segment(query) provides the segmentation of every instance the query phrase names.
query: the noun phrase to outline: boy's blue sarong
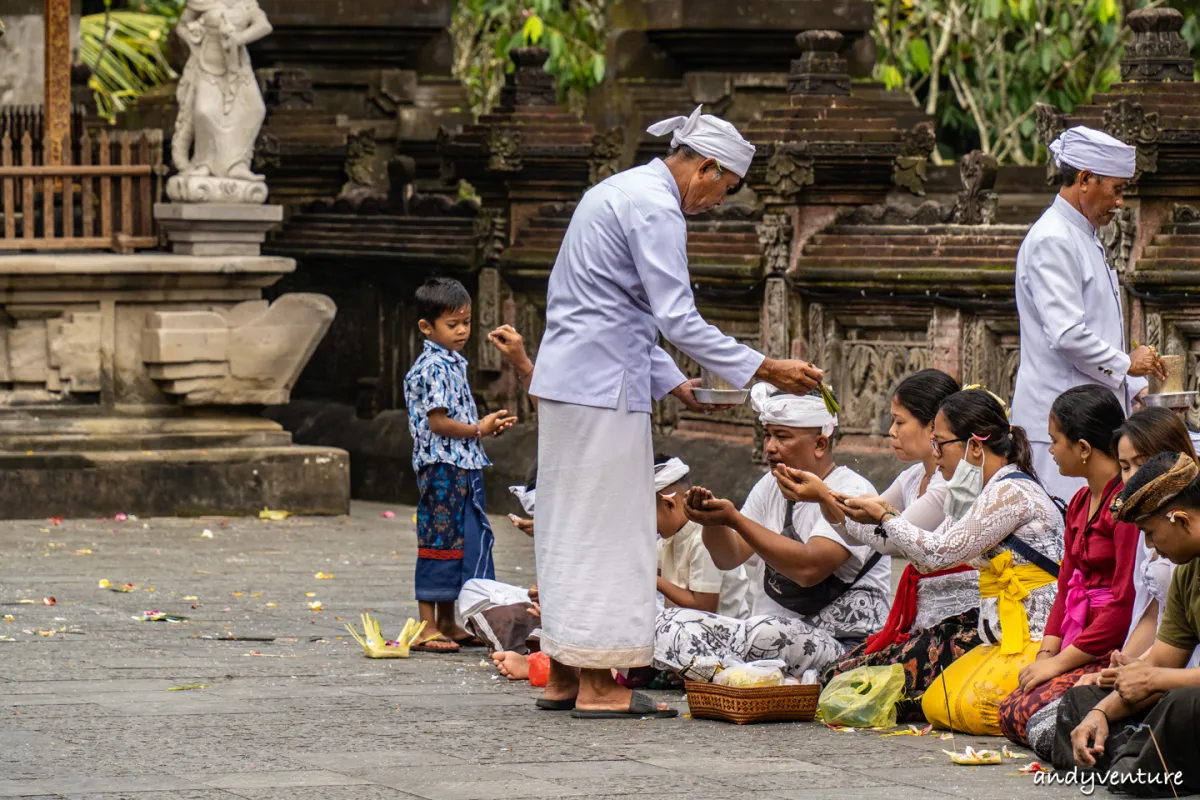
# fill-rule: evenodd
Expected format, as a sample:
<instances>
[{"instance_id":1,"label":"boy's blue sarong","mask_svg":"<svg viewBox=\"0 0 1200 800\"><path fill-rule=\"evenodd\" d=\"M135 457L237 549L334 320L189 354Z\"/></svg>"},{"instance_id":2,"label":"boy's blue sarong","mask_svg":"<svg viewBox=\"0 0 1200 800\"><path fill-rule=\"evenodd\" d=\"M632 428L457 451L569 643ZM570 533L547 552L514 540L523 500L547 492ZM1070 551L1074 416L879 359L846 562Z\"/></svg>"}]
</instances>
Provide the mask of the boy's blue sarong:
<instances>
[{"instance_id":1,"label":"boy's blue sarong","mask_svg":"<svg viewBox=\"0 0 1200 800\"><path fill-rule=\"evenodd\" d=\"M416 597L418 601L435 602L456 600L464 583L473 578L494 579L495 573L492 555L494 536L485 513L485 497L481 469L467 470L448 463L440 462L423 467L417 475L420 497L417 513L418 556L415 573Z\"/></svg>"}]
</instances>

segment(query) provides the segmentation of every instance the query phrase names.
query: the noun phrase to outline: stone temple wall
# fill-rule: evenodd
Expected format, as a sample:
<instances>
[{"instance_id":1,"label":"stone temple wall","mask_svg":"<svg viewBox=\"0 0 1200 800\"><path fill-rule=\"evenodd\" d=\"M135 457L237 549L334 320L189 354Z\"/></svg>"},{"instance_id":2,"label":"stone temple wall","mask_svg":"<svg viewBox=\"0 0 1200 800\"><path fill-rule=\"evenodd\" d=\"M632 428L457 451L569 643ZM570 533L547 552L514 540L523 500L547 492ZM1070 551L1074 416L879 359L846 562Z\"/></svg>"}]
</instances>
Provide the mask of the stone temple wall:
<instances>
[{"instance_id":1,"label":"stone temple wall","mask_svg":"<svg viewBox=\"0 0 1200 800\"><path fill-rule=\"evenodd\" d=\"M904 98L857 78L866 27L857 6L778 0L744 4L753 18L737 36L769 43L752 57L719 49L703 4L649 0L613 6L621 15L608 44L615 69L597 95L599 108L580 121L555 106L553 80L540 70L544 52L518 50L500 108L479 120L442 124L433 140L396 138L385 156L378 128L354 131L323 107L315 79L290 61L269 74L267 135L276 136L278 171L300 158L319 166L289 201L289 218L268 249L300 263L281 288L325 293L337 302L339 316L302 377L291 404L271 411L301 442L343 447L352 453L354 492L362 497L411 499L415 492L402 391L403 376L420 347L410 302L413 290L431 273L459 277L474 294L476 334L468 354L480 411L508 408L529 424L488 445L496 465L487 475L494 507L505 509L504 486L524 480L536 449L535 409L482 335L497 323L510 322L524 334L534 357L544 320L546 282L574 204L592 183L657 155L666 146L635 133L649 119L690 112L696 103L733 119L759 150L744 189L724 209L689 221L689 258L698 307L718 327L774 356L806 357L826 368L842 404L841 455L882 488L899 468L885 443L890 392L903 375L930 365L1010 397L1020 355L1012 284L1015 255L1026 230L1054 196L1044 168L997 168L991 157L975 152L950 169L933 167L934 126ZM1179 15L1156 11L1129 18L1137 36L1126 56L1124 82L1067 118L1053 109L1039 109L1039 135L1047 141L1066 124L1089 123L1138 146L1141 174L1127 195L1128 211L1102 234L1110 262L1122 277L1132 338L1189 355L1189 385L1200 377L1200 313L1192 306L1200 247L1200 145L1190 124L1200 97L1178 45ZM659 444L700 466L700 480L738 499L761 473L753 415L744 407L717 418L692 415L670 399L654 412ZM801 35L788 31L786 52L765 25L788 14L803 22ZM473 185L478 196L460 199L453 190L461 178ZM696 365L677 354L689 374Z\"/></svg>"}]
</instances>

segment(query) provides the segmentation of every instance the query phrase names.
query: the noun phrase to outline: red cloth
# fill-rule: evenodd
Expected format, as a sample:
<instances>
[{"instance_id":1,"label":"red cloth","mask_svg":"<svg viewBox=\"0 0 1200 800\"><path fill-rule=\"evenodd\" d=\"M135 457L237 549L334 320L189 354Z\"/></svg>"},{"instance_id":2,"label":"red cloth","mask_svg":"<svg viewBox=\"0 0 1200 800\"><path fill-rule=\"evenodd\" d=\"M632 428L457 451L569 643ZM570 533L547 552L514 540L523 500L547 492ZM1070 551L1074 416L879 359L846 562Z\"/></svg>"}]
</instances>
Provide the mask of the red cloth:
<instances>
[{"instance_id":1,"label":"red cloth","mask_svg":"<svg viewBox=\"0 0 1200 800\"><path fill-rule=\"evenodd\" d=\"M917 585L920 579L947 575L972 570L971 566L961 565L944 570L921 575L910 563L903 571L889 615L882 629L866 639L865 654L871 654L877 652L894 643L905 643L910 637L909 631L916 618L917 608Z\"/></svg>"},{"instance_id":2,"label":"red cloth","mask_svg":"<svg viewBox=\"0 0 1200 800\"><path fill-rule=\"evenodd\" d=\"M1133 575L1140 532L1135 524L1114 522L1109 509L1110 503L1123 486L1118 475L1106 485L1100 506L1095 516L1088 520L1091 495L1088 487L1081 488L1069 503L1066 516L1064 557L1059 571L1057 596L1047 621L1044 635L1061 638L1071 577L1077 568L1082 572L1086 589L1110 587L1113 598L1109 604L1089 608L1083 631L1071 643L1074 647L1098 658L1122 647L1129 629L1134 601Z\"/></svg>"}]
</instances>

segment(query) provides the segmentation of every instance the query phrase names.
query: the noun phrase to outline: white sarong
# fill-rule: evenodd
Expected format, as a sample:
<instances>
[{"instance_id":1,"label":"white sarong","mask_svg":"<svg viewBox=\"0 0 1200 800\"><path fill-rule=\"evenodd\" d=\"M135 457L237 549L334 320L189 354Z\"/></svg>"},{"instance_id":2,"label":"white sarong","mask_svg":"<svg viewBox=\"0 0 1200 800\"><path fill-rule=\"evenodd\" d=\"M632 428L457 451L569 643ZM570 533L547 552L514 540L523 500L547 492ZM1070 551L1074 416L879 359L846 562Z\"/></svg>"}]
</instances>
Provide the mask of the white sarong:
<instances>
[{"instance_id":1,"label":"white sarong","mask_svg":"<svg viewBox=\"0 0 1200 800\"><path fill-rule=\"evenodd\" d=\"M621 391L616 410L540 400L538 410L538 501L535 546L542 629L541 650L560 663L581 668L632 668L652 663L656 609L656 545L651 414L627 411L625 392Z\"/></svg>"}]
</instances>

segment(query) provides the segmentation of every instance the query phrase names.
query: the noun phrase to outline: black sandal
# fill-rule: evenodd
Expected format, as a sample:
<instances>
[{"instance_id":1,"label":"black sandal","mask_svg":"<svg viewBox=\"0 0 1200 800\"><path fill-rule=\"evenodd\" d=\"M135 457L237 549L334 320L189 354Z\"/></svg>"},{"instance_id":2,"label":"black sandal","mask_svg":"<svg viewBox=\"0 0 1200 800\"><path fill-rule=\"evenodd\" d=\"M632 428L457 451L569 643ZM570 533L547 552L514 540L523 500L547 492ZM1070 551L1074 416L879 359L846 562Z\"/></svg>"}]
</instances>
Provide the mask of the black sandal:
<instances>
[{"instance_id":1,"label":"black sandal","mask_svg":"<svg viewBox=\"0 0 1200 800\"><path fill-rule=\"evenodd\" d=\"M543 698L536 699L536 706L540 709L548 711L570 711L575 709L576 703L575 699L555 700Z\"/></svg>"},{"instance_id":2,"label":"black sandal","mask_svg":"<svg viewBox=\"0 0 1200 800\"><path fill-rule=\"evenodd\" d=\"M631 718L673 718L678 716L678 711L674 709L658 710L656 701L644 693L633 691L631 697L629 707L626 711L575 709L571 711L571 717L579 719L608 719Z\"/></svg>"}]
</instances>

